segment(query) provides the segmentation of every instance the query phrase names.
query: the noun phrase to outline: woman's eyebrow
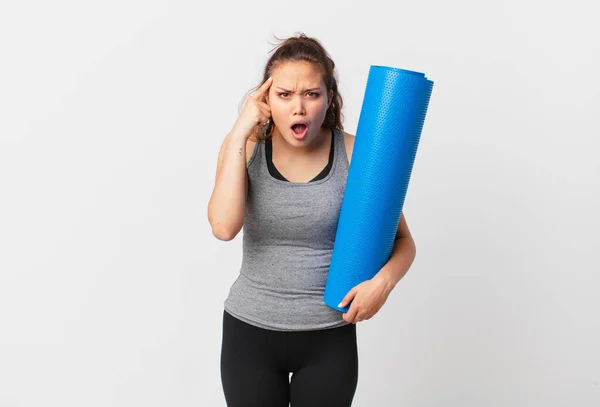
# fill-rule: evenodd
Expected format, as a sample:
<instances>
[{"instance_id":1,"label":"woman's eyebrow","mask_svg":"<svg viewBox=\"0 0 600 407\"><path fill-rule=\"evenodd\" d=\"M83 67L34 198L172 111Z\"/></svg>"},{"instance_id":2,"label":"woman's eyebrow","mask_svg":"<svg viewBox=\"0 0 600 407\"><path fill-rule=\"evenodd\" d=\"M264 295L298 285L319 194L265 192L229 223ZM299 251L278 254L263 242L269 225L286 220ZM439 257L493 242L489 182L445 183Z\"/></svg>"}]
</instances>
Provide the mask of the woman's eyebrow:
<instances>
[{"instance_id":1,"label":"woman's eyebrow","mask_svg":"<svg viewBox=\"0 0 600 407\"><path fill-rule=\"evenodd\" d=\"M311 88L303 90L303 92L316 90L320 90L320 87L313 87L315 88ZM289 92L291 93L292 91L282 88L278 86L277 87L277 88L284 91L285 92Z\"/></svg>"}]
</instances>

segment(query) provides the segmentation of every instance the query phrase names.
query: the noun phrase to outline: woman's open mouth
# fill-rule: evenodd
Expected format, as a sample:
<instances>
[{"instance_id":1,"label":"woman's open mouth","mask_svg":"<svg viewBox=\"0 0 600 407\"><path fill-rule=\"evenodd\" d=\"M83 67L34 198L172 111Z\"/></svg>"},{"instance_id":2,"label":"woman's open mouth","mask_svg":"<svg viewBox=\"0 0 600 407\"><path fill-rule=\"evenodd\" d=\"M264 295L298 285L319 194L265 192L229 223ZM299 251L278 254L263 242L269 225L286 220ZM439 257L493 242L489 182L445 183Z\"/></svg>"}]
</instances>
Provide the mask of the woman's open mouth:
<instances>
[{"instance_id":1,"label":"woman's open mouth","mask_svg":"<svg viewBox=\"0 0 600 407\"><path fill-rule=\"evenodd\" d=\"M296 124L291 127L293 137L298 140L300 140L304 139L307 133L308 127L306 124Z\"/></svg>"}]
</instances>

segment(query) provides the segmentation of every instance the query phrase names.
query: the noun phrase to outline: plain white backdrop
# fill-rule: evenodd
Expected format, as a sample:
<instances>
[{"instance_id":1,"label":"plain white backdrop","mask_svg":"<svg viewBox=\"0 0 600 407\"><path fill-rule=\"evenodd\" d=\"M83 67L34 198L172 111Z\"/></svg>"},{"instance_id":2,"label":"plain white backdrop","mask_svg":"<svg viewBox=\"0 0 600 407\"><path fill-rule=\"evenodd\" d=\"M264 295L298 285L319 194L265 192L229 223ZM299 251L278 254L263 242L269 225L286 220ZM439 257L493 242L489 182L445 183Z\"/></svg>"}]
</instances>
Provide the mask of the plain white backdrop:
<instances>
[{"instance_id":1,"label":"plain white backdrop","mask_svg":"<svg viewBox=\"0 0 600 407\"><path fill-rule=\"evenodd\" d=\"M597 14L591 1L388 1L221 2L177 1L55 1L3 2L0 15L0 407L225 406L219 371L223 302L241 264L241 233L230 243L214 239L207 218L207 205L213 186L219 146L236 119L240 100L257 83L275 40L301 32L320 40L336 62L346 131L355 134L370 64L420 71L435 82L403 209L417 246L416 261L375 318L358 324L360 371L354 406L472 406L600 406L600 183L599 172L600 56Z\"/></svg>"}]
</instances>

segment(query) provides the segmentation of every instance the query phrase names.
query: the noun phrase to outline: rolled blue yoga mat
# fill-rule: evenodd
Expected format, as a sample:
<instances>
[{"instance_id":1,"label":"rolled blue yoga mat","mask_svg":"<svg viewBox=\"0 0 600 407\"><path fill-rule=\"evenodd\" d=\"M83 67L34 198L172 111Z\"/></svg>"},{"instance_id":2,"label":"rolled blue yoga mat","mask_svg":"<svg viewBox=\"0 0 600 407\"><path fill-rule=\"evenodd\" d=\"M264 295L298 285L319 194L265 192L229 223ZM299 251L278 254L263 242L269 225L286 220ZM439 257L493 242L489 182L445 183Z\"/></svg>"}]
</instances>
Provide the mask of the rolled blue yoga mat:
<instances>
[{"instance_id":1,"label":"rolled blue yoga mat","mask_svg":"<svg viewBox=\"0 0 600 407\"><path fill-rule=\"evenodd\" d=\"M390 67L371 65L369 72L355 138L351 162L341 208L331 262L324 293L324 302L330 307L346 313L351 305L342 308L337 306L353 287L375 276L389 260L401 214L434 82L427 79L423 73Z\"/></svg>"}]
</instances>

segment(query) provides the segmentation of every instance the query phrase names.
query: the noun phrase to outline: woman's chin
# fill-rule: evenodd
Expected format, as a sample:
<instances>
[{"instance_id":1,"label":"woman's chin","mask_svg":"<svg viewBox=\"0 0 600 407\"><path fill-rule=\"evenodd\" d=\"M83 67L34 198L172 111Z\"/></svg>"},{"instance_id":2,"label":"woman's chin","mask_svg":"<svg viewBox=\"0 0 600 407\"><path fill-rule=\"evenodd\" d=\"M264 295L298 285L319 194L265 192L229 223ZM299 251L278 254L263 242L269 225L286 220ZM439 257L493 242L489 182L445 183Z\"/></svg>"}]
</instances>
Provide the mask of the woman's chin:
<instances>
[{"instance_id":1,"label":"woman's chin","mask_svg":"<svg viewBox=\"0 0 600 407\"><path fill-rule=\"evenodd\" d=\"M313 140L318 136L318 134L314 135L312 134L313 130L312 128L307 128L302 134L298 135L290 128L287 135L282 134L281 131L278 131L280 137L285 140L289 144L295 146L300 146L309 144ZM320 131L320 129L316 132Z\"/></svg>"}]
</instances>

